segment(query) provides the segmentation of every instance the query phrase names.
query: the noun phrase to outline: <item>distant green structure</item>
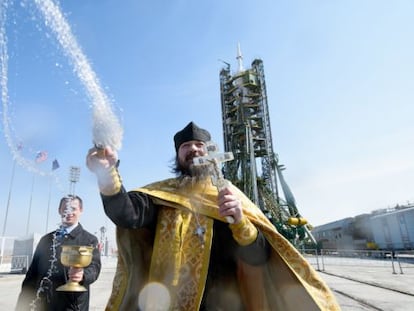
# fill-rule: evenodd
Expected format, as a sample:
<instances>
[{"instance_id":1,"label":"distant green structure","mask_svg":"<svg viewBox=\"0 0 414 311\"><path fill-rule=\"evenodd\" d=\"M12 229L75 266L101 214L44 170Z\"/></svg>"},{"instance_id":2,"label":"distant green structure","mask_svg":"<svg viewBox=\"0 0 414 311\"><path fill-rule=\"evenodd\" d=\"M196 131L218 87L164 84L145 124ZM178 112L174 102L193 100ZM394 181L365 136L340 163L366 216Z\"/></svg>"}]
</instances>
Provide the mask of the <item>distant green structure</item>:
<instances>
[{"instance_id":1,"label":"distant green structure","mask_svg":"<svg viewBox=\"0 0 414 311\"><path fill-rule=\"evenodd\" d=\"M238 71L232 74L230 70L230 64L226 63L226 67L220 71L220 83L224 147L226 152L233 151L234 161L225 162L223 168L224 176L243 191L260 208L276 227L278 231L297 247L302 247L306 244L316 244L315 240L311 234L306 221L299 213L293 195L284 179L282 174L283 166L278 164L278 156L274 152L268 106L263 62L259 58L253 61L250 69L243 69L242 55L238 47ZM280 196L279 185L282 190L284 199Z\"/></svg>"}]
</instances>

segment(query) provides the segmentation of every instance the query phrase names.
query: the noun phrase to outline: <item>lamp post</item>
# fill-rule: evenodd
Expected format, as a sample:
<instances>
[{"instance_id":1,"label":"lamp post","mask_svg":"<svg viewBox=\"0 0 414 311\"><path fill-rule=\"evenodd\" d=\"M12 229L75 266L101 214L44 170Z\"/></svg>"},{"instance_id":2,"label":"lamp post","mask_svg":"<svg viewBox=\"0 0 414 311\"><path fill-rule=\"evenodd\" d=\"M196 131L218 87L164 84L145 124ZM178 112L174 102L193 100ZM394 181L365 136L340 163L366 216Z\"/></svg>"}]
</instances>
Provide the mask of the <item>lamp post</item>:
<instances>
[{"instance_id":1,"label":"lamp post","mask_svg":"<svg viewBox=\"0 0 414 311\"><path fill-rule=\"evenodd\" d=\"M33 195L35 179L35 174L33 174L32 181L30 196L29 208L27 220L26 229L26 237L29 233L29 229L31 214L32 203L33 199Z\"/></svg>"},{"instance_id":2,"label":"lamp post","mask_svg":"<svg viewBox=\"0 0 414 311\"><path fill-rule=\"evenodd\" d=\"M14 160L13 163L12 172L9 189L8 198L6 208L6 212L3 227L2 236L4 237L6 232L6 228L7 224L8 214L10 203L11 195L12 191L12 187L15 173L16 160Z\"/></svg>"},{"instance_id":3,"label":"lamp post","mask_svg":"<svg viewBox=\"0 0 414 311\"><path fill-rule=\"evenodd\" d=\"M69 193L72 195L76 194L75 193L75 183L79 181L80 171L80 167L71 166L70 168L70 172L69 176L70 186Z\"/></svg>"}]
</instances>

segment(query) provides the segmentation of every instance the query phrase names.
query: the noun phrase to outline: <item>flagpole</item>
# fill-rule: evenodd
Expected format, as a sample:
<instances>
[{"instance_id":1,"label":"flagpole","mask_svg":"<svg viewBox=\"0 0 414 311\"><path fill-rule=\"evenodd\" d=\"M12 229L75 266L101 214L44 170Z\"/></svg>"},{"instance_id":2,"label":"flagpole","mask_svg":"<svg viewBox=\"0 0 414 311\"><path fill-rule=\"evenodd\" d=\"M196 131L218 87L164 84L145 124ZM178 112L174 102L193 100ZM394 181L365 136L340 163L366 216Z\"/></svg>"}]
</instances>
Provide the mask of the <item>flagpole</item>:
<instances>
[{"instance_id":1,"label":"flagpole","mask_svg":"<svg viewBox=\"0 0 414 311\"><path fill-rule=\"evenodd\" d=\"M50 175L49 176L49 193L47 211L46 228L46 234L48 231L48 226L50 210L51 193L52 185L52 179L54 176L54 171L58 169L60 167L58 162L56 158L52 163L52 171Z\"/></svg>"},{"instance_id":2,"label":"flagpole","mask_svg":"<svg viewBox=\"0 0 414 311\"><path fill-rule=\"evenodd\" d=\"M26 236L28 236L29 230L30 219L31 215L31 211L32 203L33 193L35 178L35 174L33 174L31 190L30 199L28 215L26 229Z\"/></svg>"},{"instance_id":3,"label":"flagpole","mask_svg":"<svg viewBox=\"0 0 414 311\"><path fill-rule=\"evenodd\" d=\"M49 214L50 209L51 193L52 180L52 176L50 176L49 179L49 194L48 198L47 213L46 224L45 233L49 232L48 231Z\"/></svg>"},{"instance_id":4,"label":"flagpole","mask_svg":"<svg viewBox=\"0 0 414 311\"><path fill-rule=\"evenodd\" d=\"M13 163L12 172L9 189L8 198L7 202L6 211L3 227L2 235L4 238L7 224L8 214L10 204L12 189L12 187L14 179L16 163L16 160L14 160Z\"/></svg>"}]
</instances>

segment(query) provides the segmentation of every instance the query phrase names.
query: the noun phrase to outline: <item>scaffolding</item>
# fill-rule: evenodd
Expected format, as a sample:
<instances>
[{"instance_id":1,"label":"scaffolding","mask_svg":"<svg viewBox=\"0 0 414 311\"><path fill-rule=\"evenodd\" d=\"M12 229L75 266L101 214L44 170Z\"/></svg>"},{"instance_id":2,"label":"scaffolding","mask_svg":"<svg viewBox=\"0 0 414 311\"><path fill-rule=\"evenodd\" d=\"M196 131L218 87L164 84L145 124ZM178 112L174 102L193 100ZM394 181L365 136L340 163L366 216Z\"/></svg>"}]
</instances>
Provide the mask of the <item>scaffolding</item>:
<instances>
[{"instance_id":1,"label":"scaffolding","mask_svg":"<svg viewBox=\"0 0 414 311\"><path fill-rule=\"evenodd\" d=\"M306 221L299 213L293 195L283 177L283 165L279 164L278 155L274 152L265 81L264 69L262 60L256 58L252 63L250 69L243 69L241 52L239 48L237 59L239 63L238 72L231 74L230 69L230 64L226 63L226 67L220 71L220 82L222 117L224 141L224 150L233 152L234 161L226 162L223 167L224 176L237 186L258 206L272 222L281 234L285 236L295 247L305 243L315 244L315 240L311 234ZM284 197L279 192L279 185Z\"/></svg>"}]
</instances>

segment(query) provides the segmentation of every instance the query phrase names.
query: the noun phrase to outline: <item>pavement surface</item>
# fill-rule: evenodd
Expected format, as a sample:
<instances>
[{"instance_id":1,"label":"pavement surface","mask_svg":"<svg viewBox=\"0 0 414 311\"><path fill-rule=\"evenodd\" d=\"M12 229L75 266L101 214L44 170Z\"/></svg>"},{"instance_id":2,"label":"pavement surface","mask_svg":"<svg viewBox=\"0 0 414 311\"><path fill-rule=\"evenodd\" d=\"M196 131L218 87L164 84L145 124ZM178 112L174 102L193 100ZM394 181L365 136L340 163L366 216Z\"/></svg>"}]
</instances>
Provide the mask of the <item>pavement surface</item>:
<instances>
[{"instance_id":1,"label":"pavement surface","mask_svg":"<svg viewBox=\"0 0 414 311\"><path fill-rule=\"evenodd\" d=\"M319 257L319 265L314 258L307 257L308 261L317 269L322 277L333 291L343 311L344 310L371 310L394 311L405 311L414 310L414 260L400 261L389 258L386 261L381 259L324 257L322 263Z\"/></svg>"},{"instance_id":2,"label":"pavement surface","mask_svg":"<svg viewBox=\"0 0 414 311\"><path fill-rule=\"evenodd\" d=\"M308 257L309 262L315 267L334 293L343 311L366 310L401 311L414 310L414 263L392 263L388 261L369 260L354 258L326 258L322 261L313 257ZM116 265L116 258L102 257L102 272L99 278L91 287L90 311L104 310L108 298L110 294ZM18 274L0 273L0 310L8 311L14 309L24 275Z\"/></svg>"}]
</instances>

